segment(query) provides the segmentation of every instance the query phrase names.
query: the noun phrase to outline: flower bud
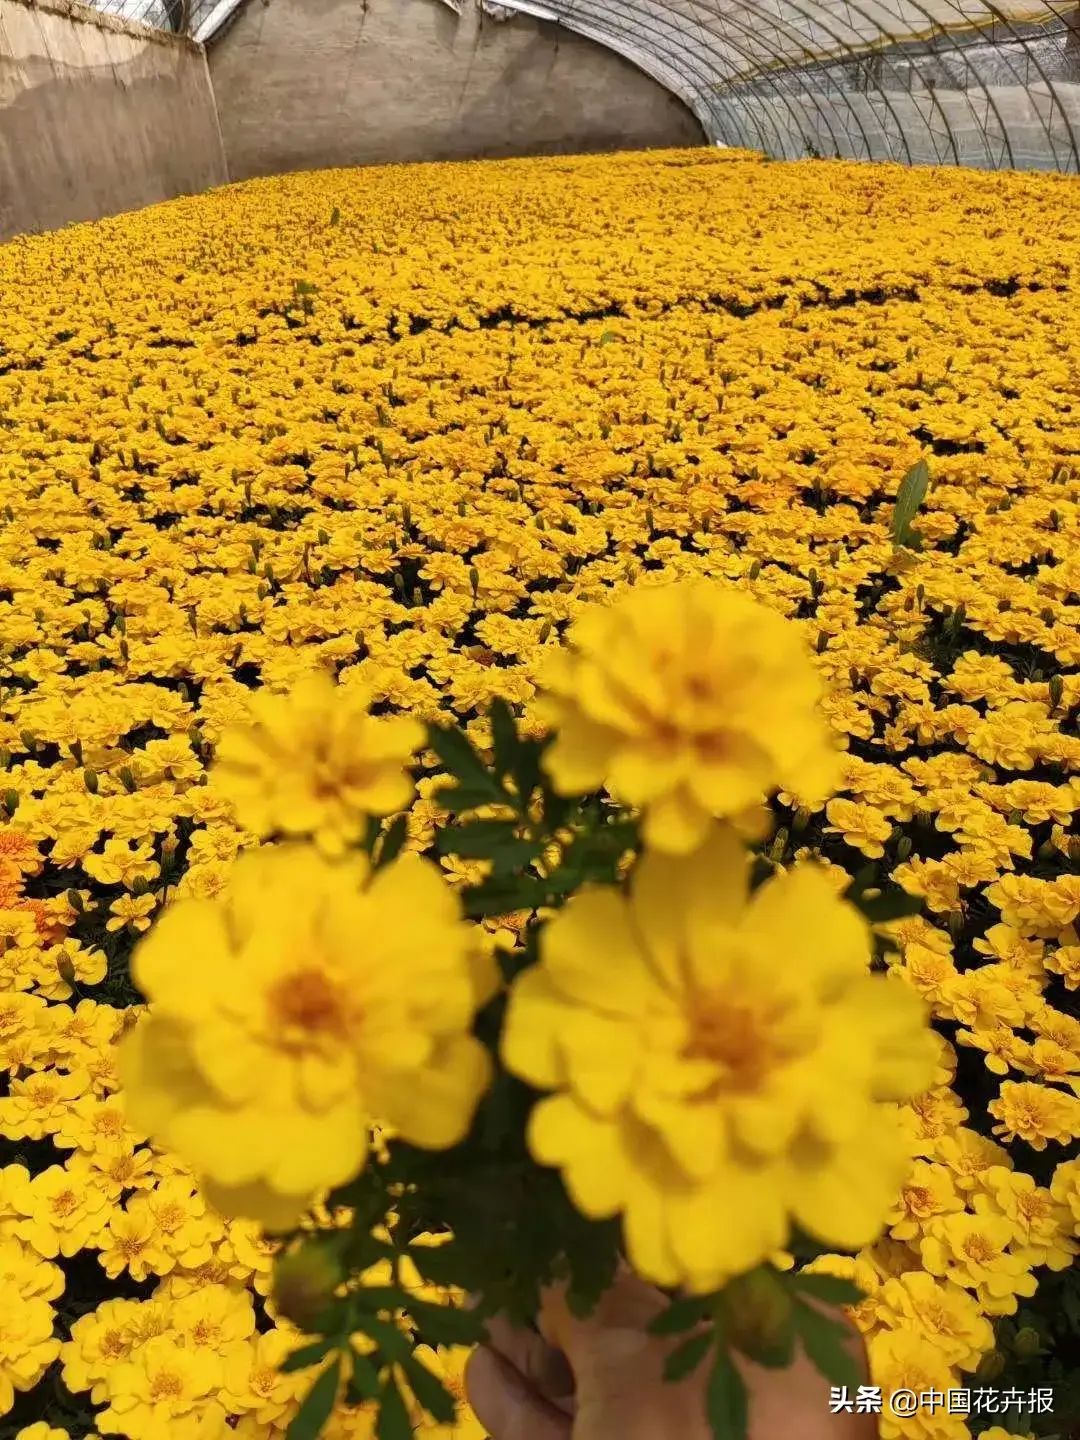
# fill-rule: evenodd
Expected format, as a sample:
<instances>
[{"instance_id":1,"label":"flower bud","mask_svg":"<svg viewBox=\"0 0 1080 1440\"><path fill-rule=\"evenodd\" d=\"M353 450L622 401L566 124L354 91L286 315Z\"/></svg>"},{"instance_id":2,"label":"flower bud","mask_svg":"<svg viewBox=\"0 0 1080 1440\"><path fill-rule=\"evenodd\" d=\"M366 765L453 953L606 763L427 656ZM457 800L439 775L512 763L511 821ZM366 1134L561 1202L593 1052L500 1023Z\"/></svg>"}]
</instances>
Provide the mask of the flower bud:
<instances>
[{"instance_id":1,"label":"flower bud","mask_svg":"<svg viewBox=\"0 0 1080 1440\"><path fill-rule=\"evenodd\" d=\"M76 981L76 972L72 961L66 953L62 953L56 963L57 974L69 986L74 988Z\"/></svg>"},{"instance_id":2,"label":"flower bud","mask_svg":"<svg viewBox=\"0 0 1080 1440\"><path fill-rule=\"evenodd\" d=\"M946 919L946 925L949 932L954 940L958 939L962 933L965 921L962 911L951 911Z\"/></svg>"},{"instance_id":3,"label":"flower bud","mask_svg":"<svg viewBox=\"0 0 1080 1440\"><path fill-rule=\"evenodd\" d=\"M140 875L133 878L131 885L131 893L135 896L141 896L146 894L149 889L148 883L144 877Z\"/></svg>"},{"instance_id":4,"label":"flower bud","mask_svg":"<svg viewBox=\"0 0 1080 1440\"><path fill-rule=\"evenodd\" d=\"M95 795L99 792L99 780L96 772L89 768L85 768L83 772L84 785L88 793Z\"/></svg>"},{"instance_id":5,"label":"flower bud","mask_svg":"<svg viewBox=\"0 0 1080 1440\"><path fill-rule=\"evenodd\" d=\"M904 863L910 858L913 848L913 844L911 838L905 834L901 834L897 840L895 850L895 854L897 863Z\"/></svg>"},{"instance_id":6,"label":"flower bud","mask_svg":"<svg viewBox=\"0 0 1080 1440\"><path fill-rule=\"evenodd\" d=\"M1067 849L1070 860L1075 864L1080 865L1080 835L1069 836Z\"/></svg>"},{"instance_id":7,"label":"flower bud","mask_svg":"<svg viewBox=\"0 0 1080 1440\"><path fill-rule=\"evenodd\" d=\"M8 789L4 795L4 806L9 816L13 816L17 811L19 804L19 797L18 792L13 789Z\"/></svg>"},{"instance_id":8,"label":"flower bud","mask_svg":"<svg viewBox=\"0 0 1080 1440\"><path fill-rule=\"evenodd\" d=\"M1057 710L1061 703L1064 688L1063 679L1060 674L1053 674L1048 683L1048 689L1051 713Z\"/></svg>"},{"instance_id":9,"label":"flower bud","mask_svg":"<svg viewBox=\"0 0 1080 1440\"><path fill-rule=\"evenodd\" d=\"M1041 1337L1037 1331L1031 1327L1023 1327L1016 1334L1013 1341L1013 1351L1022 1358L1033 1358L1042 1353Z\"/></svg>"},{"instance_id":10,"label":"flower bud","mask_svg":"<svg viewBox=\"0 0 1080 1440\"><path fill-rule=\"evenodd\" d=\"M124 765L118 772L118 776L126 792L130 794L135 792L138 788L136 780L130 766Z\"/></svg>"},{"instance_id":11,"label":"flower bud","mask_svg":"<svg viewBox=\"0 0 1080 1440\"><path fill-rule=\"evenodd\" d=\"M805 831L812 817L812 812L804 807L800 807L795 813L792 823L792 831L796 834L800 834Z\"/></svg>"},{"instance_id":12,"label":"flower bud","mask_svg":"<svg viewBox=\"0 0 1080 1440\"><path fill-rule=\"evenodd\" d=\"M1006 1365L1006 1358L1000 1350L994 1349L983 1355L975 1372L976 1379L983 1381L991 1381L1001 1375Z\"/></svg>"},{"instance_id":13,"label":"flower bud","mask_svg":"<svg viewBox=\"0 0 1080 1440\"><path fill-rule=\"evenodd\" d=\"M747 573L747 578L751 581L756 581L760 574L761 570L761 563L760 559L755 558L751 564Z\"/></svg>"},{"instance_id":14,"label":"flower bud","mask_svg":"<svg viewBox=\"0 0 1080 1440\"><path fill-rule=\"evenodd\" d=\"M771 1267L763 1266L730 1282L725 1288L720 1299L725 1333L739 1351L751 1358L757 1353L765 1356L780 1347L792 1321L793 1303L789 1292Z\"/></svg>"},{"instance_id":15,"label":"flower bud","mask_svg":"<svg viewBox=\"0 0 1080 1440\"><path fill-rule=\"evenodd\" d=\"M301 1329L312 1333L318 1319L332 1303L344 1277L339 1261L324 1245L307 1244L280 1257L274 1266L273 1279L273 1301L277 1310Z\"/></svg>"},{"instance_id":16,"label":"flower bud","mask_svg":"<svg viewBox=\"0 0 1080 1440\"><path fill-rule=\"evenodd\" d=\"M70 907L79 914L85 913L85 907L83 899L80 893L74 889L70 889L65 892L65 898Z\"/></svg>"}]
</instances>

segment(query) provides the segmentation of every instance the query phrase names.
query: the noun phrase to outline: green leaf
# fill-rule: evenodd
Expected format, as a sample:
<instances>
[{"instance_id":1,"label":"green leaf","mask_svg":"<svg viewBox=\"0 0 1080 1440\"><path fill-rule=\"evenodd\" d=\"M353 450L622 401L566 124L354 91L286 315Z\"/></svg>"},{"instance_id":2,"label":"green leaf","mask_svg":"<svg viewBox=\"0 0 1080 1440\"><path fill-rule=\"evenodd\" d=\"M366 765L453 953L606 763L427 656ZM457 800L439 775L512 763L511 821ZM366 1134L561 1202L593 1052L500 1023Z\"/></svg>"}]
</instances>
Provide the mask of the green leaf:
<instances>
[{"instance_id":1,"label":"green leaf","mask_svg":"<svg viewBox=\"0 0 1080 1440\"><path fill-rule=\"evenodd\" d=\"M460 815L495 803L502 804L509 804L511 798L501 792L494 798L489 788L459 784L438 791L434 798L439 807L454 815Z\"/></svg>"},{"instance_id":2,"label":"green leaf","mask_svg":"<svg viewBox=\"0 0 1080 1440\"><path fill-rule=\"evenodd\" d=\"M366 1313L362 1313L357 1316L356 1329L365 1334L377 1344L382 1355L387 1361L403 1363L411 1353L411 1345L408 1337L392 1322L382 1320Z\"/></svg>"},{"instance_id":3,"label":"green leaf","mask_svg":"<svg viewBox=\"0 0 1080 1440\"><path fill-rule=\"evenodd\" d=\"M493 851L516 841L519 822L515 820L494 820L482 819L442 828L436 834L436 850L439 855L456 855L465 859L487 859Z\"/></svg>"},{"instance_id":4,"label":"green leaf","mask_svg":"<svg viewBox=\"0 0 1080 1440\"><path fill-rule=\"evenodd\" d=\"M427 1413L441 1425L451 1425L456 1418L457 1408L454 1398L440 1379L413 1355L404 1367L410 1386L416 1399Z\"/></svg>"},{"instance_id":5,"label":"green leaf","mask_svg":"<svg viewBox=\"0 0 1080 1440\"><path fill-rule=\"evenodd\" d=\"M664 1368L664 1380L670 1382L677 1382L685 1378L697 1369L715 1343L717 1337L711 1327L686 1342L667 1357Z\"/></svg>"},{"instance_id":6,"label":"green leaf","mask_svg":"<svg viewBox=\"0 0 1080 1440\"><path fill-rule=\"evenodd\" d=\"M708 1308L705 1300L695 1297L682 1297L673 1300L665 1311L656 1317L647 1327L650 1334L657 1336L666 1336L685 1332L708 1317Z\"/></svg>"},{"instance_id":7,"label":"green leaf","mask_svg":"<svg viewBox=\"0 0 1080 1440\"><path fill-rule=\"evenodd\" d=\"M541 757L548 744L547 740L519 737L517 756L512 776L522 807L527 805L534 791L542 784ZM557 828L559 807L569 808L569 801L560 799L559 804L550 809L545 795L545 819L554 823L551 828Z\"/></svg>"},{"instance_id":8,"label":"green leaf","mask_svg":"<svg viewBox=\"0 0 1080 1440\"><path fill-rule=\"evenodd\" d=\"M318 1363L338 1345L337 1338L332 1337L313 1342L290 1353L277 1367L284 1374L292 1373Z\"/></svg>"},{"instance_id":9,"label":"green leaf","mask_svg":"<svg viewBox=\"0 0 1080 1440\"><path fill-rule=\"evenodd\" d=\"M919 914L924 910L925 901L922 897L910 895L903 891L894 892L870 898L860 896L854 903L866 919L872 924L882 924Z\"/></svg>"},{"instance_id":10,"label":"green leaf","mask_svg":"<svg viewBox=\"0 0 1080 1440\"><path fill-rule=\"evenodd\" d=\"M485 1331L484 1323L474 1312L455 1306L410 1300L408 1307L408 1312L425 1342L437 1346L473 1345L483 1339Z\"/></svg>"},{"instance_id":11,"label":"green leaf","mask_svg":"<svg viewBox=\"0 0 1080 1440\"><path fill-rule=\"evenodd\" d=\"M852 1336L847 1325L830 1319L811 1307L798 1302L794 1314L795 1326L807 1356L830 1385L856 1389L862 1380L859 1366L851 1350Z\"/></svg>"},{"instance_id":12,"label":"green leaf","mask_svg":"<svg viewBox=\"0 0 1080 1440\"><path fill-rule=\"evenodd\" d=\"M457 727L428 726L428 744L438 757L447 771L463 785L488 795L488 803L499 801L505 802L507 798L503 788L487 768L482 758L463 731Z\"/></svg>"},{"instance_id":13,"label":"green leaf","mask_svg":"<svg viewBox=\"0 0 1080 1440\"><path fill-rule=\"evenodd\" d=\"M495 761L497 771L500 776L513 776L514 768L518 758L518 749L519 743L515 719L509 704L501 697L496 697L491 701L489 716L491 726Z\"/></svg>"},{"instance_id":14,"label":"green leaf","mask_svg":"<svg viewBox=\"0 0 1080 1440\"><path fill-rule=\"evenodd\" d=\"M863 892L874 885L877 875L877 868L875 864L871 863L859 870L851 880L843 893L843 897L853 903L857 903Z\"/></svg>"},{"instance_id":15,"label":"green leaf","mask_svg":"<svg viewBox=\"0 0 1080 1440\"><path fill-rule=\"evenodd\" d=\"M826 1274L801 1274L793 1277L791 1283L796 1290L819 1300L828 1305L841 1306L854 1305L866 1298L864 1293L850 1281Z\"/></svg>"},{"instance_id":16,"label":"green leaf","mask_svg":"<svg viewBox=\"0 0 1080 1440\"><path fill-rule=\"evenodd\" d=\"M378 1370L369 1358L351 1349L350 1353L351 1369L346 1398L350 1404L360 1404L374 1399L379 1395L381 1382Z\"/></svg>"},{"instance_id":17,"label":"green leaf","mask_svg":"<svg viewBox=\"0 0 1080 1440\"><path fill-rule=\"evenodd\" d=\"M475 919L511 914L517 911L534 909L543 902L550 884L529 876L512 877L494 877L466 894L466 908L468 916Z\"/></svg>"},{"instance_id":18,"label":"green leaf","mask_svg":"<svg viewBox=\"0 0 1080 1440\"><path fill-rule=\"evenodd\" d=\"M331 1365L320 1374L307 1394L287 1430L287 1440L316 1440L334 1409L342 1367L343 1357L340 1351Z\"/></svg>"},{"instance_id":19,"label":"green leaf","mask_svg":"<svg viewBox=\"0 0 1080 1440\"><path fill-rule=\"evenodd\" d=\"M390 1375L383 1384L380 1394L379 1410L375 1433L378 1440L412 1440L413 1433L412 1424L395 1376Z\"/></svg>"},{"instance_id":20,"label":"green leaf","mask_svg":"<svg viewBox=\"0 0 1080 1440\"><path fill-rule=\"evenodd\" d=\"M912 522L924 502L929 489L930 475L928 465L924 459L920 459L905 476L900 485L893 510L892 527L894 546L899 547L918 548L919 538L911 529Z\"/></svg>"},{"instance_id":21,"label":"green leaf","mask_svg":"<svg viewBox=\"0 0 1080 1440\"><path fill-rule=\"evenodd\" d=\"M362 1286L353 1292L353 1298L361 1314L373 1314L377 1312L394 1312L405 1308L409 1302L409 1298L403 1290L396 1286Z\"/></svg>"},{"instance_id":22,"label":"green leaf","mask_svg":"<svg viewBox=\"0 0 1080 1440\"><path fill-rule=\"evenodd\" d=\"M380 869L392 863L399 855L407 837L408 828L406 814L396 816L382 838L379 847L376 868Z\"/></svg>"},{"instance_id":23,"label":"green leaf","mask_svg":"<svg viewBox=\"0 0 1080 1440\"><path fill-rule=\"evenodd\" d=\"M459 1285L464 1268L468 1270L468 1255L463 1260L463 1251L459 1243L452 1240L440 1245L411 1245L406 1253L424 1280L437 1285ZM422 1304L410 1297L408 1305L410 1315L422 1308Z\"/></svg>"},{"instance_id":24,"label":"green leaf","mask_svg":"<svg viewBox=\"0 0 1080 1440\"><path fill-rule=\"evenodd\" d=\"M745 1383L730 1354L720 1348L710 1373L706 1395L707 1414L715 1440L744 1440L747 1434L749 1402Z\"/></svg>"}]
</instances>

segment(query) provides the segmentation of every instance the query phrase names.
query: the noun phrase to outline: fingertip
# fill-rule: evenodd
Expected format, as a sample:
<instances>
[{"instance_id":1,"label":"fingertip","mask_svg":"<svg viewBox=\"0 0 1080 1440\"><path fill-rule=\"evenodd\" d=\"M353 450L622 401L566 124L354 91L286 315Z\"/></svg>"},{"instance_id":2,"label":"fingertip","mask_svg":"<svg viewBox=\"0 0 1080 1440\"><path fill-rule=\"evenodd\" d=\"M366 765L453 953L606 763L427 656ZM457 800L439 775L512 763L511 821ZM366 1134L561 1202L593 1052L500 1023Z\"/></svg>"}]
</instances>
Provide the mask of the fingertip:
<instances>
[{"instance_id":1,"label":"fingertip","mask_svg":"<svg viewBox=\"0 0 1080 1440\"><path fill-rule=\"evenodd\" d=\"M570 1419L533 1391L518 1372L494 1350L482 1346L475 1350L467 1363L464 1375L466 1396L476 1417L492 1440L571 1440L572 1426Z\"/></svg>"}]
</instances>

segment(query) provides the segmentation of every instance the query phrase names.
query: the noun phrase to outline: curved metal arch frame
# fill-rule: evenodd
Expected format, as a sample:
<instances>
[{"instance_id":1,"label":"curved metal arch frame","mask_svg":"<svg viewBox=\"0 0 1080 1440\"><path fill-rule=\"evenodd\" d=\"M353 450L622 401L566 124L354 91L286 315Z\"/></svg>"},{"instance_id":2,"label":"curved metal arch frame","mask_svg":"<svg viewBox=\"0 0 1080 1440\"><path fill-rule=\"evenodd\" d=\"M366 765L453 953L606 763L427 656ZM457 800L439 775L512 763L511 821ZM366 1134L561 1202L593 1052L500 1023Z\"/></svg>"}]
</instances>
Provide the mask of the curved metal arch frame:
<instances>
[{"instance_id":1,"label":"curved metal arch frame","mask_svg":"<svg viewBox=\"0 0 1080 1440\"><path fill-rule=\"evenodd\" d=\"M910 145L905 127L890 100L884 87L878 86L876 97L888 112L895 124L895 130L891 136L886 133L886 140L891 141L890 150L898 141L905 153L904 158L908 164L914 163ZM988 110L993 112L997 122L998 138L1005 150L1010 169L1014 167L1014 157L1008 128L993 98L976 72L973 77L982 91ZM789 7L810 23L815 23L840 45L840 53L829 58L838 59L846 58L844 51L853 59L867 53L883 53L873 50L856 52L844 44L831 28L823 24L820 16L811 16L810 12L796 0L788 0ZM935 93L932 89L927 89L926 94L941 118L944 131L953 152L953 163L961 163L954 133L949 119ZM974 108L967 91L962 91L966 98L979 132L984 134L984 145L992 168L1001 168L995 162L985 135L985 120L981 120ZM936 33L946 40L950 51L962 54L963 47L959 45L955 34L946 28L939 28ZM935 142L938 138L926 117L921 116L931 143L931 149L937 163L943 163L943 158ZM769 21L781 30L785 29L795 39L801 41L798 30L776 17L769 16ZM1052 135L1044 118L1040 114L1039 118L1043 127L1051 154L1056 158L1056 149ZM848 9L873 24L871 17L853 0L847 0ZM1037 67L1047 85L1052 98L1058 105L1067 124L1068 120L1052 86L1041 69ZM743 8L752 11L759 9L753 0L742 0ZM793 65L781 68L787 73L797 73L797 67ZM574 0L569 0L568 17L574 13ZM835 133L826 120L827 127L835 145ZM848 101L848 109L859 119L853 106ZM769 72L765 72L756 77L763 80ZM965 58L963 67L970 72L970 68ZM884 37L896 43L895 37ZM839 91L840 95L847 99L845 92ZM893 63L884 56L891 68ZM725 22L729 22L731 17L725 16ZM811 98L811 92L807 92L807 98ZM568 25L574 22L568 18ZM863 138L867 139L864 129ZM835 147L839 154L839 146ZM597 30L595 24L592 29Z\"/></svg>"},{"instance_id":2,"label":"curved metal arch frame","mask_svg":"<svg viewBox=\"0 0 1080 1440\"><path fill-rule=\"evenodd\" d=\"M625 0L624 11L638 12L645 17L641 30L629 30L622 26L615 27L614 35L621 39L628 38L630 43L615 44L611 35L592 25L571 24L560 19L559 23L577 33L586 35L610 46L663 83L660 67L654 63L648 64L648 52L643 53L640 42L642 31L657 35L662 32L652 23L654 12L636 0ZM716 90L716 82L712 75L701 71L702 82L693 99L685 94L681 96L695 111L701 120L700 105L694 102L701 96L712 97ZM827 113L818 103L815 97L811 97L820 112L822 121L833 137L834 142L838 143ZM725 35L724 43L747 59L751 58L750 52ZM780 121L772 120L776 135L777 147L782 149L785 128ZM868 159L870 155L869 140L853 107L849 107L863 132ZM776 88L776 75L765 72L758 78ZM779 105L790 113L790 107L785 96L778 92L777 99ZM715 130L715 116L709 104L710 118ZM513 8L527 12L525 6L515 4ZM665 55L662 62L671 64L671 56ZM719 36L709 30L710 38L719 40ZM768 144L753 148L760 148L769 153ZM713 53L711 41L706 48ZM713 140L717 138L714 132L708 136ZM740 26L740 32L750 27ZM707 134L710 127L706 125Z\"/></svg>"},{"instance_id":3,"label":"curved metal arch frame","mask_svg":"<svg viewBox=\"0 0 1080 1440\"><path fill-rule=\"evenodd\" d=\"M807 98L818 112L825 128L831 136L834 147L839 153L840 143L827 113L812 92L807 92ZM728 47L741 53L745 58L750 59L750 54L725 36L721 37L719 33L711 28L702 26L710 36L709 51L719 56L719 51L715 50L711 41L723 41ZM861 119L854 107L849 102L848 107L861 133L866 152L866 158L872 158L872 149L869 138ZM624 0L623 9L643 13L652 19L655 10L637 0ZM642 68L648 68L645 64L640 45L630 49L620 47L621 51ZM777 74L784 73L777 69L759 72L757 79L769 83L775 87ZM714 77L710 77L707 86L708 94L715 94L721 83ZM778 92L778 102L791 116L792 108L786 96ZM896 122L898 135L902 138L902 127L899 120L886 96L886 104ZM602 39L604 32L598 26L590 25L590 32L594 37ZM573 29L581 33L581 27L567 20L559 22L566 24L566 28ZM744 1L744 8L750 10L760 8L751 0L749 4ZM654 26L649 24L642 27L657 34ZM741 31L749 31L750 25L740 26ZM803 10L796 0L792 0L797 9ZM778 125L777 129L778 137L782 130ZM571 0L570 10L573 11L573 0ZM909 152L908 163L912 163ZM779 149L783 149L782 140ZM790 134L792 127L787 127ZM714 134L710 139L716 139Z\"/></svg>"},{"instance_id":4,"label":"curved metal arch frame","mask_svg":"<svg viewBox=\"0 0 1080 1440\"><path fill-rule=\"evenodd\" d=\"M710 61L721 59L714 40L748 60L746 48L736 42L732 29L747 34L751 27L717 11L703 15L700 0L693 0L693 17L673 8L670 25L656 25L657 9L633 0L621 0L618 19L613 13L607 20L591 8L586 19L577 0L547 0L542 9L570 29L607 43L661 80L660 68L672 68L687 74L690 45L671 46L670 40L681 24L687 31L696 32ZM947 92L963 98L991 168L1016 168L1015 137L986 81L972 63L960 38L983 30L956 6L963 28L954 27L926 14L929 29L919 37L925 43L939 45L941 55L958 59L969 85ZM1044 136L1051 169L1080 171L1080 137L1057 89L1043 66L1032 39L1021 34L1012 19L992 5L987 5L988 26L998 27L1015 42L1025 64L1035 70L1049 105L1032 104L1032 111ZM904 43L902 36L882 33L882 46L852 47L818 14L795 0L787 0L789 14L794 9L798 20L825 32L838 48L828 55L813 54L814 63L824 64L879 57L899 80L889 47ZM920 114L935 164L951 163L941 150L943 141L951 151L953 164L963 164L954 126L933 86L918 94L940 118L940 132L927 114ZM889 114L894 133L883 132L892 158L914 163L906 126L879 82L868 95ZM715 95L728 84L752 79L776 91L775 75L797 75L804 61L793 58L787 63L748 74L710 79L707 93ZM755 0L741 0L742 11L759 14L772 28L791 37L808 60L811 55L800 25L775 14L767 14ZM834 99L843 101L862 137L857 147L873 158L868 136L857 110L844 90L836 90ZM840 153L834 126L809 87L804 87L803 100L810 102L833 141L835 153ZM730 137L730 123L708 104L713 139ZM1018 71L1011 43L1001 54L1001 61L1022 90L1028 88ZM774 98L795 123L783 127L789 134L802 129L788 97L778 93ZM847 9L873 29L880 24L854 0L846 0ZM1047 4L1046 12L1068 29L1067 12ZM503 0L509 9L531 10L527 0ZM700 90L694 97L682 95L701 117ZM762 135L761 120L745 115L753 130ZM728 97L724 110L739 109L737 96ZM833 110L833 119L842 119L839 105ZM772 103L771 128L778 128ZM716 29L708 22L713 17L724 29ZM633 18L631 27L624 23L629 11ZM855 138L851 131L844 131L847 142ZM766 96L758 95L758 104L766 105ZM995 118L992 130L986 124L991 115ZM1055 135L1054 116L1062 127ZM1002 154L995 156L993 146L1000 146Z\"/></svg>"}]
</instances>

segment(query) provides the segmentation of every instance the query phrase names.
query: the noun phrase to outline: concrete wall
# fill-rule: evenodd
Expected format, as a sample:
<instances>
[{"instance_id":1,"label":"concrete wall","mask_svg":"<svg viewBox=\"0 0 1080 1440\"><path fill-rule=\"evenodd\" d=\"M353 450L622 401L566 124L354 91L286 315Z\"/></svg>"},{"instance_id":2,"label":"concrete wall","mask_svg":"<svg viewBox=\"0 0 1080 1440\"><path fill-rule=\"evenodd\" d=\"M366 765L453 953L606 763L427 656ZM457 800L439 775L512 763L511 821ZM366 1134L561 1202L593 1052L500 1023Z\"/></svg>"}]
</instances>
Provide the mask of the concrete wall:
<instances>
[{"instance_id":1,"label":"concrete wall","mask_svg":"<svg viewBox=\"0 0 1080 1440\"><path fill-rule=\"evenodd\" d=\"M106 16L65 0L0 0L0 239L105 216L223 183L227 176L204 52L192 43Z\"/></svg>"},{"instance_id":2,"label":"concrete wall","mask_svg":"<svg viewBox=\"0 0 1080 1440\"><path fill-rule=\"evenodd\" d=\"M555 25L521 15L499 22L463 0L460 16L440 0L246 0L225 29L208 44L208 57L230 176L234 180L292 170L376 163L682 146L704 143L702 128L683 103L615 53Z\"/></svg>"}]
</instances>

